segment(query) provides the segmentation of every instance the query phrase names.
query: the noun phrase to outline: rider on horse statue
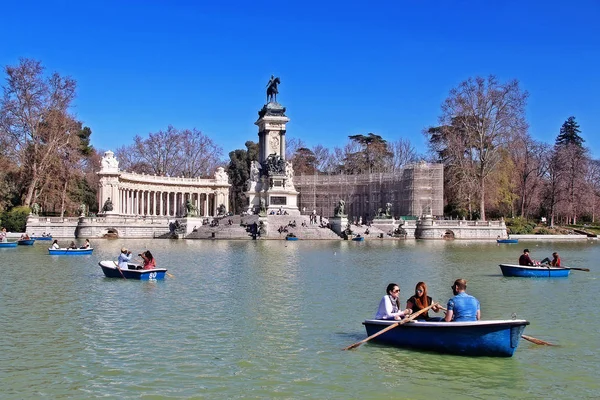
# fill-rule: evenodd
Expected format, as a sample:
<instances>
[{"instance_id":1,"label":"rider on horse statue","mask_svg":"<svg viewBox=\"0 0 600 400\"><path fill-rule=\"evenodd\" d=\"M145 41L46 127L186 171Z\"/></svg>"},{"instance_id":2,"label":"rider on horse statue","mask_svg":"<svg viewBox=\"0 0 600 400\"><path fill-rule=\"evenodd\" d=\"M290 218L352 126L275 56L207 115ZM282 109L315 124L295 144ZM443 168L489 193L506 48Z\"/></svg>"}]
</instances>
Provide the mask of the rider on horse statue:
<instances>
[{"instance_id":1,"label":"rider on horse statue","mask_svg":"<svg viewBox=\"0 0 600 400\"><path fill-rule=\"evenodd\" d=\"M274 77L274 75L271 75L271 77L267 85L267 102L276 102L276 97L278 93L278 84L280 84L280 80L279 77Z\"/></svg>"}]
</instances>

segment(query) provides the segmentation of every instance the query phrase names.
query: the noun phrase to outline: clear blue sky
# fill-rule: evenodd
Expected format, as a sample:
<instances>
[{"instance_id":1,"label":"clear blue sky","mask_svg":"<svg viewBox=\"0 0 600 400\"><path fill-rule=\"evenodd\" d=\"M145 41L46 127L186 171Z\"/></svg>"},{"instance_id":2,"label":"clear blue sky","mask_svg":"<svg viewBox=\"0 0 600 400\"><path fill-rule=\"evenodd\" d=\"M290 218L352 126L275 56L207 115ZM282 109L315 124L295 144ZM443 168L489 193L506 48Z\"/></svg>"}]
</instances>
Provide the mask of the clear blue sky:
<instances>
[{"instance_id":1,"label":"clear blue sky","mask_svg":"<svg viewBox=\"0 0 600 400\"><path fill-rule=\"evenodd\" d=\"M101 151L131 144L134 134L146 135L172 125L178 128L197 128L215 140L226 153L243 147L246 140L257 140L256 114L265 101L265 86L271 74L281 77L279 101L289 109L288 137L302 138L309 147L320 144L330 148L344 145L351 134L374 132L389 141L408 137L421 153L427 149L421 130L437 123L440 107L450 89L471 76L495 74L501 81L517 79L530 94L527 111L532 136L552 144L563 122L573 114L582 128L582 135L595 158L600 158L600 66L600 1L459 1L455 0L329 1L110 1L26 1L4 2L0 9L0 66L15 65L20 57L36 58L52 71L75 78L79 86L74 113L93 131L92 144Z\"/></svg>"}]
</instances>

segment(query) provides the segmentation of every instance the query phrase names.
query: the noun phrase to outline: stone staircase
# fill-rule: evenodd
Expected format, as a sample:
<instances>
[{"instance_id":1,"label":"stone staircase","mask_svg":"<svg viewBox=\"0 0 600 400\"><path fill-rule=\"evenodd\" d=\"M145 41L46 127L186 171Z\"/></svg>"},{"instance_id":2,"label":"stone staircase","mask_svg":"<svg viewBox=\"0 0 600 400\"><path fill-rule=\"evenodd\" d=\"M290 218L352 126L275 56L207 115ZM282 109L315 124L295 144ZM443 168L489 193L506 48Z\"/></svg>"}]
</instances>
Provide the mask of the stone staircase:
<instances>
[{"instance_id":1,"label":"stone staircase","mask_svg":"<svg viewBox=\"0 0 600 400\"><path fill-rule=\"evenodd\" d=\"M322 227L318 224L310 224L310 217L303 215L299 216L283 215L268 215L267 219L269 226L269 232L265 238L268 239L280 239L284 240L288 233L293 233L300 240L340 240L341 238L333 231L326 227ZM287 232L278 232L278 227L283 227L287 229ZM296 227L289 226L289 223L293 223L295 220ZM302 226L303 221L305 222L306 226Z\"/></svg>"}]
</instances>

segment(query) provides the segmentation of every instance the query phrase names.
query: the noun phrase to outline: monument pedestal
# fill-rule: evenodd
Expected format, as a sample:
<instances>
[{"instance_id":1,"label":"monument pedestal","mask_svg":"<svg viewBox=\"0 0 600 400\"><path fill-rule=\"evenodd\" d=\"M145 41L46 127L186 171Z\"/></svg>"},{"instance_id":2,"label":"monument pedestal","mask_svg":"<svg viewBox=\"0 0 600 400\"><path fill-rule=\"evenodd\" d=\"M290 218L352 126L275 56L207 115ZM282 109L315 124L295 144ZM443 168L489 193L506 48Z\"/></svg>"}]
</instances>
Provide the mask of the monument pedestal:
<instances>
[{"instance_id":1,"label":"monument pedestal","mask_svg":"<svg viewBox=\"0 0 600 400\"><path fill-rule=\"evenodd\" d=\"M258 160L251 163L250 177L247 182L248 188L247 196L249 200L248 213L259 213L263 206L267 214L299 216L300 214L297 203L298 192L294 189L292 162L285 162L285 142L286 124L290 120L285 114L286 108L276 102L272 101L263 106L259 113L259 118L255 123L259 129L259 153Z\"/></svg>"},{"instance_id":2,"label":"monument pedestal","mask_svg":"<svg viewBox=\"0 0 600 400\"><path fill-rule=\"evenodd\" d=\"M347 216L335 216L329 218L329 222L332 230L337 234L342 237L342 234L345 230L348 225L348 220Z\"/></svg>"}]
</instances>

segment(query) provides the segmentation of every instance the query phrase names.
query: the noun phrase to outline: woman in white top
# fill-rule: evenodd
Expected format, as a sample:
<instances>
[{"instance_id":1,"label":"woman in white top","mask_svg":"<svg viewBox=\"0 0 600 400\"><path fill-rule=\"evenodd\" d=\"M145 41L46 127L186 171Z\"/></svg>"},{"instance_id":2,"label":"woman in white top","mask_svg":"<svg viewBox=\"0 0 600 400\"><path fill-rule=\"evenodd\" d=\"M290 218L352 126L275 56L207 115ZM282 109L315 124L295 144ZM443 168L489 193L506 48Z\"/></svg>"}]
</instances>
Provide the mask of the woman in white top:
<instances>
[{"instance_id":1,"label":"woman in white top","mask_svg":"<svg viewBox=\"0 0 600 400\"><path fill-rule=\"evenodd\" d=\"M59 249L60 247L57 240L54 240L54 241L51 247L53 249Z\"/></svg>"},{"instance_id":2,"label":"woman in white top","mask_svg":"<svg viewBox=\"0 0 600 400\"><path fill-rule=\"evenodd\" d=\"M394 283L390 283L387 287L386 292L388 293L381 300L379 306L375 319L383 319L385 320L390 319L399 320L404 317L411 314L411 309L400 310L400 303L399 296L400 290L398 285Z\"/></svg>"}]
</instances>

